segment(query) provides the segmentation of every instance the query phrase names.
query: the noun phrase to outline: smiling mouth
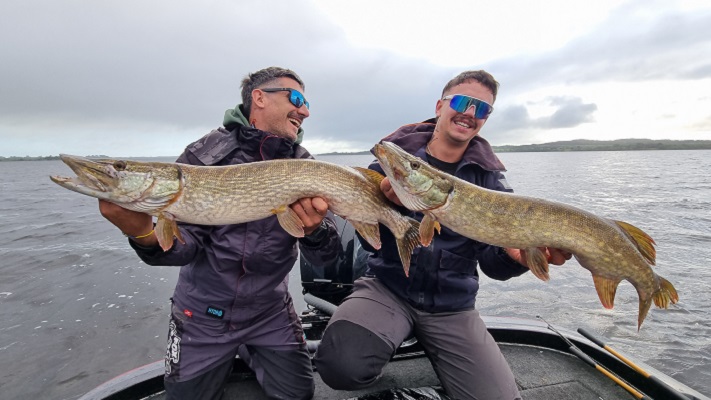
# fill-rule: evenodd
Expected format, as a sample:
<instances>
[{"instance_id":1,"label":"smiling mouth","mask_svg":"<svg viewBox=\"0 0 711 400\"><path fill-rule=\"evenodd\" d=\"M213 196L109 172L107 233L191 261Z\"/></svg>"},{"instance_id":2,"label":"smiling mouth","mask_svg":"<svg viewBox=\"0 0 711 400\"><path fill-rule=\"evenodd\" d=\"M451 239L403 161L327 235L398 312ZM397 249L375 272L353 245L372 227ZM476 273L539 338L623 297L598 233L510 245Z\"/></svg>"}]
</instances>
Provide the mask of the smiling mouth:
<instances>
[{"instance_id":1,"label":"smiling mouth","mask_svg":"<svg viewBox=\"0 0 711 400\"><path fill-rule=\"evenodd\" d=\"M288 118L289 122L298 129L301 125L301 121L297 119L293 118Z\"/></svg>"},{"instance_id":2,"label":"smiling mouth","mask_svg":"<svg viewBox=\"0 0 711 400\"><path fill-rule=\"evenodd\" d=\"M453 123L458 126L462 127L466 129L473 129L475 126L475 124L472 124L468 122L462 121L454 121Z\"/></svg>"}]
</instances>

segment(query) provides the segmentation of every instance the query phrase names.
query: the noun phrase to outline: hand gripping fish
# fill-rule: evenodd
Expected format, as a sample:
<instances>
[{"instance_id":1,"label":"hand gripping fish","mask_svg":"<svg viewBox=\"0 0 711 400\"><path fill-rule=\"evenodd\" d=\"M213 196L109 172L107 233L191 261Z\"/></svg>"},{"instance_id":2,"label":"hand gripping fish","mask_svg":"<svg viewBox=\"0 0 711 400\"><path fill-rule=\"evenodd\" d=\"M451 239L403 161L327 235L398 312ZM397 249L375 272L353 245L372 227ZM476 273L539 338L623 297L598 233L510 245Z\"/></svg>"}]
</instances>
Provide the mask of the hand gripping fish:
<instances>
[{"instance_id":1,"label":"hand gripping fish","mask_svg":"<svg viewBox=\"0 0 711 400\"><path fill-rule=\"evenodd\" d=\"M565 204L485 189L440 171L388 141L375 145L375 154L403 205L410 209L425 214L420 227L422 245L428 245L440 223L459 234L478 241L501 247L525 249L529 267L533 274L544 281L549 279L547 258L539 247L558 248L572 253L583 267L591 272L600 301L605 308L613 308L616 290L622 279L627 280L636 288L639 298L638 330L644 320L653 300L657 307L664 308L678 301L678 294L672 284L652 271L656 254L653 240L641 230L627 223L603 218Z\"/></svg>"},{"instance_id":2,"label":"hand gripping fish","mask_svg":"<svg viewBox=\"0 0 711 400\"><path fill-rule=\"evenodd\" d=\"M157 216L156 235L161 247L166 251L172 247L174 237L183 242L176 221L204 225L220 225L244 223L276 215L282 228L295 237L304 237L303 225L297 214L288 206L299 199L318 196L327 200L331 211L349 221L367 242L377 250L381 245L378 222L384 224L396 238L403 267L408 272L412 250L419 244L419 224L416 220L405 217L393 208L379 189L380 182L384 177L376 172L363 168L352 168L310 159L282 159L227 166L197 166L174 163L142 162L109 159L95 160L60 154L61 159L78 175L74 178L51 176L51 180L69 190L108 201L127 209Z\"/></svg>"}]
</instances>

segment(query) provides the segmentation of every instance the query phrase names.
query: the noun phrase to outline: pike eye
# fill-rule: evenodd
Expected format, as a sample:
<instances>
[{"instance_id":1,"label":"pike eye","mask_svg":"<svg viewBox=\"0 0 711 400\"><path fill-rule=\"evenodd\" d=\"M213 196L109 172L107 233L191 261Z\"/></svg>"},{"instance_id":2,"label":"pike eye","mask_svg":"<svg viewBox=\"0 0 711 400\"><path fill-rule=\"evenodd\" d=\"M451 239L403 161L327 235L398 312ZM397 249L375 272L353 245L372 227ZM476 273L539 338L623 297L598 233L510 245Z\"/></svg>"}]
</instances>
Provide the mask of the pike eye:
<instances>
[{"instance_id":1,"label":"pike eye","mask_svg":"<svg viewBox=\"0 0 711 400\"><path fill-rule=\"evenodd\" d=\"M416 162L412 162L411 164L411 168L415 170L419 169L420 165L420 164Z\"/></svg>"},{"instance_id":2,"label":"pike eye","mask_svg":"<svg viewBox=\"0 0 711 400\"><path fill-rule=\"evenodd\" d=\"M118 171L122 171L126 169L126 162L121 160L117 160L119 161L115 161L113 165L116 170Z\"/></svg>"}]
</instances>

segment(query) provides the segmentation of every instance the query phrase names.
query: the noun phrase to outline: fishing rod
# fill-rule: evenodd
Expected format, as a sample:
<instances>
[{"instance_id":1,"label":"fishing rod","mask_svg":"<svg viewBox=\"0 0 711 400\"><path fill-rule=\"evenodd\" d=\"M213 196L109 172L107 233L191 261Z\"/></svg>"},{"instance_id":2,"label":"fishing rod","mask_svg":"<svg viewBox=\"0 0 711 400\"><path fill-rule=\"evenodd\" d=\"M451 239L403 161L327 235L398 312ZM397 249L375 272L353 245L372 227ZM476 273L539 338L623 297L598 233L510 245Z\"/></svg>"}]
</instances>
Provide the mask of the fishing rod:
<instances>
[{"instance_id":1,"label":"fishing rod","mask_svg":"<svg viewBox=\"0 0 711 400\"><path fill-rule=\"evenodd\" d=\"M651 399L638 391L591 358L591 357L586 354L567 338L540 316L535 316L546 324L548 329L555 333L567 343L569 347L569 351L575 355L583 361L597 370L626 390L636 398L640 400L651 400Z\"/></svg>"},{"instance_id":2,"label":"fishing rod","mask_svg":"<svg viewBox=\"0 0 711 400\"><path fill-rule=\"evenodd\" d=\"M625 357L623 356L587 331L583 328L578 328L577 331L582 335L600 347L606 350L613 355L626 364L641 375L653 382L658 386L664 388L668 395L671 396L670 399L681 400L690 400L687 396L667 384L658 378L652 375Z\"/></svg>"}]
</instances>

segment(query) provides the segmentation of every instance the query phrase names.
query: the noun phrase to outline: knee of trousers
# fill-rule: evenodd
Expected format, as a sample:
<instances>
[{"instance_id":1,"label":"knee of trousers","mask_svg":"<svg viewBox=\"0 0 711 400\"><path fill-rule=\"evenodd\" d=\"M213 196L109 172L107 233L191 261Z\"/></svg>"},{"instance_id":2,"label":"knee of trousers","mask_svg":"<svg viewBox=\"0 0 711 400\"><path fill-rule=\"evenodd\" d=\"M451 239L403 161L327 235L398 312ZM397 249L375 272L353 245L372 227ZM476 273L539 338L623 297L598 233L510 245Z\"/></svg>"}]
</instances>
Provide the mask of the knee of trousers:
<instances>
[{"instance_id":1,"label":"knee of trousers","mask_svg":"<svg viewBox=\"0 0 711 400\"><path fill-rule=\"evenodd\" d=\"M319 374L324 382L333 389L340 390L356 390L369 386L379 377L384 367L393 355L394 350L389 344L372 332L361 326L345 320L339 320L330 325L326 330L314 358L314 363Z\"/></svg>"}]
</instances>

